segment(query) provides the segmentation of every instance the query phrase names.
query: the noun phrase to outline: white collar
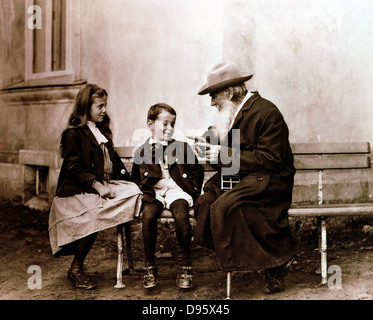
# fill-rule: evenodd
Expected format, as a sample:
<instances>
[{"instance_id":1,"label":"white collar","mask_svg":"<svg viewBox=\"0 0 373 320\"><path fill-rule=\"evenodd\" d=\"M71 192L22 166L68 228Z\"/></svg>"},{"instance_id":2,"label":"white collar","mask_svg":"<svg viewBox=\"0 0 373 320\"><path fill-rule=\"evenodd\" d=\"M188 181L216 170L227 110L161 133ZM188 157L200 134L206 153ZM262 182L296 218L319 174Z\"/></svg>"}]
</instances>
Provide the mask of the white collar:
<instances>
[{"instance_id":1,"label":"white collar","mask_svg":"<svg viewBox=\"0 0 373 320\"><path fill-rule=\"evenodd\" d=\"M242 108L243 106L253 94L252 92L248 91L245 97L234 115L233 119L231 123L230 128L232 128L234 122L239 112Z\"/></svg>"},{"instance_id":2,"label":"white collar","mask_svg":"<svg viewBox=\"0 0 373 320\"><path fill-rule=\"evenodd\" d=\"M91 131L95 138L98 144L104 143L104 144L108 142L108 140L100 131L97 127L95 122L91 121L87 121L87 125Z\"/></svg>"},{"instance_id":3,"label":"white collar","mask_svg":"<svg viewBox=\"0 0 373 320\"><path fill-rule=\"evenodd\" d=\"M166 141L162 141L160 142L156 140L151 137L149 139L149 144L154 144L158 145L156 144L161 144L165 146L168 146L168 142Z\"/></svg>"}]
</instances>

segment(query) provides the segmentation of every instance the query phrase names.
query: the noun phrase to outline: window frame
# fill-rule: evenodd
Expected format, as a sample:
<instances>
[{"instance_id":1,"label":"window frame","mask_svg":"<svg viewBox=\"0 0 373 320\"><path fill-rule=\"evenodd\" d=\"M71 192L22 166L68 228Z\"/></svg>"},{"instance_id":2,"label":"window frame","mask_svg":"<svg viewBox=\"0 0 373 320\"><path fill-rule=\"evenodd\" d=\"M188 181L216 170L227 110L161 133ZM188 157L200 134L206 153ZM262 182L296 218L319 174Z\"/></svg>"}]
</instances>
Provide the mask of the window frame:
<instances>
[{"instance_id":1,"label":"window frame","mask_svg":"<svg viewBox=\"0 0 373 320\"><path fill-rule=\"evenodd\" d=\"M28 20L31 16L28 12L28 8L34 5L34 0L26 0L25 3L25 73L25 81L65 76L73 76L73 71L72 58L73 54L72 49L73 38L72 27L72 0L66 0L66 53L65 70L52 71L52 65L51 61L52 57L52 10L53 12L52 0L46 0L46 9L45 21L42 21L42 28L46 28L45 37L46 35L45 58L45 67L47 71L36 73L33 72L34 65L33 64L33 53L34 55L33 45L34 29L30 29L27 24Z\"/></svg>"}]
</instances>

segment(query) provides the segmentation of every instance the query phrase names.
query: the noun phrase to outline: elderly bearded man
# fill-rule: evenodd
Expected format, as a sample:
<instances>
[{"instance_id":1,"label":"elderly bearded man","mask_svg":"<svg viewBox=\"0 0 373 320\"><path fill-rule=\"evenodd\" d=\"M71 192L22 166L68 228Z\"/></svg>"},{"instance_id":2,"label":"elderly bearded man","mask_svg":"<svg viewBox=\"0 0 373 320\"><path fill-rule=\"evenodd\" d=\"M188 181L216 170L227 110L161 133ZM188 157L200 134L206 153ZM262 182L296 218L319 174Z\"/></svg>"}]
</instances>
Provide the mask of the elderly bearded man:
<instances>
[{"instance_id":1,"label":"elderly bearded man","mask_svg":"<svg viewBox=\"0 0 373 320\"><path fill-rule=\"evenodd\" d=\"M288 139L288 128L278 108L271 102L262 98L258 92L248 92L244 83L253 76L242 74L237 64L229 61L215 66L207 77L207 83L198 91L200 95L211 94L211 105L219 110L215 128L205 133L206 141L195 143L196 151L201 152L202 146L206 153L205 160L213 164L218 171L204 186L204 194L200 196L195 205L196 220L195 243L215 249L223 271L254 270L265 269L265 293L274 293L284 289L284 277L295 257L297 242L289 229L288 212L291 202L295 169L293 163L293 156ZM223 192L221 188L221 175L224 171L239 178L239 182L231 190ZM227 159L232 160L227 165Z\"/></svg>"}]
</instances>

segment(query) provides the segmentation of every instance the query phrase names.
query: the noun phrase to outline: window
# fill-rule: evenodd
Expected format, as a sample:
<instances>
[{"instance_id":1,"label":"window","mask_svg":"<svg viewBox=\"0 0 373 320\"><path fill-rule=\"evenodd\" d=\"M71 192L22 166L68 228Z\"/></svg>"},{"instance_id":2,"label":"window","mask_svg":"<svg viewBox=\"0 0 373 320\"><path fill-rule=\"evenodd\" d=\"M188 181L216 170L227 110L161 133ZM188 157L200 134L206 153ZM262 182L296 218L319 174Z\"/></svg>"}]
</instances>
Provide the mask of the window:
<instances>
[{"instance_id":1,"label":"window","mask_svg":"<svg viewBox=\"0 0 373 320\"><path fill-rule=\"evenodd\" d=\"M35 195L38 196L47 196L48 194L48 174L49 168L44 166L40 166L35 168Z\"/></svg>"},{"instance_id":2,"label":"window","mask_svg":"<svg viewBox=\"0 0 373 320\"><path fill-rule=\"evenodd\" d=\"M29 165L25 165L24 175L24 179L23 188L24 186L23 194L24 192L23 198L24 202L28 202L31 199L35 197L41 198L48 199L49 195L49 184L48 186L49 178L49 167L47 166Z\"/></svg>"},{"instance_id":3,"label":"window","mask_svg":"<svg viewBox=\"0 0 373 320\"><path fill-rule=\"evenodd\" d=\"M69 16L71 0L26 0L26 9L25 54L26 80L37 79L71 74L71 47L72 39ZM35 17L40 20L38 22L38 27L31 28L27 22L30 18ZM41 10L37 11L32 11L33 6L37 6Z\"/></svg>"}]
</instances>

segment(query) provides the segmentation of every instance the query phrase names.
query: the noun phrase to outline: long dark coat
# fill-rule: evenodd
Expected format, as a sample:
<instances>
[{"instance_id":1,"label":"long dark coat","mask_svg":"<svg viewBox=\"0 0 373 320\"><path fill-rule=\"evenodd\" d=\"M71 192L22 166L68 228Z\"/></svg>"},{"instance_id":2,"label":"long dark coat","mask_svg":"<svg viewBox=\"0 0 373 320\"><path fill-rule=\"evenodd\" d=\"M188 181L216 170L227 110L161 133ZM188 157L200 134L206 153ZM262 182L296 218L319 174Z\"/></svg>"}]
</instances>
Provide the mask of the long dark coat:
<instances>
[{"instance_id":1,"label":"long dark coat","mask_svg":"<svg viewBox=\"0 0 373 320\"><path fill-rule=\"evenodd\" d=\"M172 140L169 145L164 151L162 147L159 149L154 145L149 144L149 138L148 140L135 151L133 167L131 173L131 181L135 182L143 193L143 201L150 202L154 201L156 197L155 191L153 186L162 178L162 171L158 159L163 157L164 153L169 155L169 173L171 177L182 190L190 195L195 201L201 192L204 176L203 167L198 162L190 146L185 142Z\"/></svg>"},{"instance_id":2,"label":"long dark coat","mask_svg":"<svg viewBox=\"0 0 373 320\"><path fill-rule=\"evenodd\" d=\"M290 232L287 212L291 203L294 173L293 157L288 139L288 128L280 112L275 105L255 92L244 105L234 121L232 129L239 129L239 144L232 145L234 131L230 131L226 139L220 144L227 147L221 148L235 161L239 161L238 172L241 178L240 183L230 190L223 193L220 187L220 172L213 176L205 185L204 189L205 193L197 200L195 211L197 218L195 234L195 242L215 249L221 265L222 270L226 271L271 268L281 265L289 260L296 252L297 241ZM221 171L225 167L230 166L219 163L216 167Z\"/></svg>"},{"instance_id":3,"label":"long dark coat","mask_svg":"<svg viewBox=\"0 0 373 320\"><path fill-rule=\"evenodd\" d=\"M86 125L80 128L70 128L65 130L62 135L61 141L64 159L62 164L57 186L57 190L56 195L60 197L83 193L99 193L91 187L94 180L103 181L104 177L104 156L101 147L99 146L90 129ZM106 144L113 167L113 180L129 180L129 174L126 169L119 156L115 151L111 140L104 132L100 132L109 140Z\"/></svg>"}]
</instances>

